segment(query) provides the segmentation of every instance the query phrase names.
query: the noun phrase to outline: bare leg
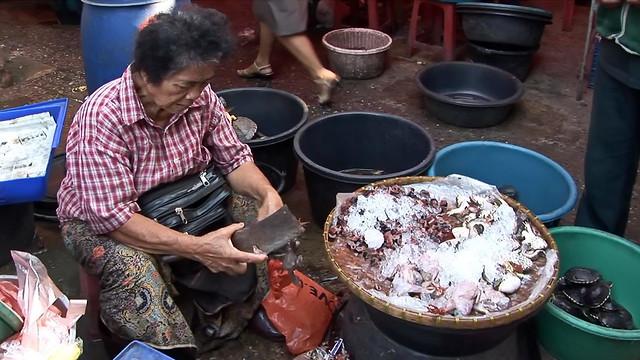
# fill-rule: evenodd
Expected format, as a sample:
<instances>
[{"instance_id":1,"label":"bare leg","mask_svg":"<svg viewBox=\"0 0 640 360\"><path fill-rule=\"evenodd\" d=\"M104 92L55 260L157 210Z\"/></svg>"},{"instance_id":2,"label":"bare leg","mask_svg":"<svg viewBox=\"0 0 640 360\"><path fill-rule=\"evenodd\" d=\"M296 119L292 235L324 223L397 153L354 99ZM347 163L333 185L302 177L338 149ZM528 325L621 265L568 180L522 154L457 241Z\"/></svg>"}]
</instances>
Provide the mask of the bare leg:
<instances>
[{"instance_id":1,"label":"bare leg","mask_svg":"<svg viewBox=\"0 0 640 360\"><path fill-rule=\"evenodd\" d=\"M305 67L310 74L312 78L319 88L318 100L321 105L330 102L333 89L336 87L339 77L334 73L323 66L318 57L309 38L303 34L299 34L283 37L278 37L279 40L287 49Z\"/></svg>"},{"instance_id":2,"label":"bare leg","mask_svg":"<svg viewBox=\"0 0 640 360\"><path fill-rule=\"evenodd\" d=\"M318 57L309 38L303 34L297 34L278 38L279 40L287 49L291 53L296 57L299 62L303 64L313 79L323 79L327 80L336 78L335 74L323 66Z\"/></svg>"},{"instance_id":3,"label":"bare leg","mask_svg":"<svg viewBox=\"0 0 640 360\"><path fill-rule=\"evenodd\" d=\"M270 58L275 38L274 34L272 32L264 23L260 22L260 33L259 50L257 56L255 60L255 64L260 67L270 64Z\"/></svg>"},{"instance_id":4,"label":"bare leg","mask_svg":"<svg viewBox=\"0 0 640 360\"><path fill-rule=\"evenodd\" d=\"M264 77L269 77L273 75L273 72L270 65L270 59L271 53L275 39L275 37L273 33L264 23L260 22L260 37L258 53L253 63L244 69L237 70L238 75L245 78Z\"/></svg>"}]
</instances>

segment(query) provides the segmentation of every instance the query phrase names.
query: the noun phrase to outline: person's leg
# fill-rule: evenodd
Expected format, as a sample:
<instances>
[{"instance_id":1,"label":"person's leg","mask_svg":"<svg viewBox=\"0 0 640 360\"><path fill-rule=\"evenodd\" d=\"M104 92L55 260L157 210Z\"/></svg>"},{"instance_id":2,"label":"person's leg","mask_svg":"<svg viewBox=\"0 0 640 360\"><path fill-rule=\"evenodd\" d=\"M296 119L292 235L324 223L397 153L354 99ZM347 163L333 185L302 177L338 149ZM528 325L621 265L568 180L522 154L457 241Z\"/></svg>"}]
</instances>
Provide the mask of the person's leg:
<instances>
[{"instance_id":1,"label":"person's leg","mask_svg":"<svg viewBox=\"0 0 640 360\"><path fill-rule=\"evenodd\" d=\"M268 77L274 75L270 63L270 58L275 38L273 32L269 29L267 25L260 21L259 47L257 56L253 63L246 68L237 70L237 74L241 77L249 78L254 77Z\"/></svg>"},{"instance_id":2,"label":"person's leg","mask_svg":"<svg viewBox=\"0 0 640 360\"><path fill-rule=\"evenodd\" d=\"M590 129L585 161L585 188L576 217L576 225L595 228L623 236L628 218L630 201L638 167L640 151L640 90L632 89L611 76L601 67L598 72L594 94Z\"/></svg>"},{"instance_id":3,"label":"person's leg","mask_svg":"<svg viewBox=\"0 0 640 360\"><path fill-rule=\"evenodd\" d=\"M307 70L313 79L333 79L336 75L332 72L324 67L319 59L309 38L304 34L296 34L294 35L278 37L279 40L285 47Z\"/></svg>"},{"instance_id":4,"label":"person's leg","mask_svg":"<svg viewBox=\"0 0 640 360\"><path fill-rule=\"evenodd\" d=\"M259 67L271 64L270 63L270 58L273 46L275 40L275 36L265 23L260 22L260 35L259 50L257 56L255 60L255 64Z\"/></svg>"},{"instance_id":5,"label":"person's leg","mask_svg":"<svg viewBox=\"0 0 640 360\"><path fill-rule=\"evenodd\" d=\"M71 252L76 260L84 266L87 272L100 278L100 315L102 322L110 332L126 340L139 340L161 349L181 348L195 350L195 339L184 317L176 305L156 267L154 258L148 254L129 247L106 236L99 236L92 234L87 225L79 221L73 221L63 225L62 232L65 245Z\"/></svg>"},{"instance_id":6,"label":"person's leg","mask_svg":"<svg viewBox=\"0 0 640 360\"><path fill-rule=\"evenodd\" d=\"M318 85L319 89L318 101L322 104L330 102L332 92L340 79L338 75L327 69L323 66L315 51L309 38L303 34L278 37L279 40L287 49L307 70L316 84Z\"/></svg>"}]
</instances>

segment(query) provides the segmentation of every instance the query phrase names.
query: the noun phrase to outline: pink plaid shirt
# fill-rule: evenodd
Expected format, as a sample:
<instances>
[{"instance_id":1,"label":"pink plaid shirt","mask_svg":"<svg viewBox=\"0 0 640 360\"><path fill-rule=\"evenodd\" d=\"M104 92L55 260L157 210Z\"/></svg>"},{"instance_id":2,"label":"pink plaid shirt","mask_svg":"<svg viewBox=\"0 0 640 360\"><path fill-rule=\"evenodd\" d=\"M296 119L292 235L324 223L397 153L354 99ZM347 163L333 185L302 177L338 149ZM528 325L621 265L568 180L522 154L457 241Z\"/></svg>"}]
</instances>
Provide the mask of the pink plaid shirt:
<instances>
[{"instance_id":1,"label":"pink plaid shirt","mask_svg":"<svg viewBox=\"0 0 640 360\"><path fill-rule=\"evenodd\" d=\"M139 195L160 184L171 182L184 176L204 170L211 160L226 175L245 162L253 160L249 147L239 141L228 119L225 115L223 106L211 88L207 86L191 106L181 113L174 115L165 129L158 127L147 116L135 91L130 69L127 69L121 78L115 80L98 89L81 107L75 116L68 134L66 159L67 173L58 192L58 216L61 223L74 219L86 221L96 234L104 234L117 229L128 221L134 213L140 211L137 201Z\"/></svg>"}]
</instances>

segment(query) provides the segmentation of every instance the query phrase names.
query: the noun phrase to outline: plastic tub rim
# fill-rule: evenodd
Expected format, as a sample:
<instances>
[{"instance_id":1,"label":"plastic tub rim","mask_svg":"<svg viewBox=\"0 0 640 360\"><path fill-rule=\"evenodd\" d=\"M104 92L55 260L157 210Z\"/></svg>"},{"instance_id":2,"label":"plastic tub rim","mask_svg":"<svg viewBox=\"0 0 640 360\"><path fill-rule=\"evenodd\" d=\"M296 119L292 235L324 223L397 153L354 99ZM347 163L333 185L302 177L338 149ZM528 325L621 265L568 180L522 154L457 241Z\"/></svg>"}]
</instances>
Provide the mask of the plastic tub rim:
<instances>
[{"instance_id":1,"label":"plastic tub rim","mask_svg":"<svg viewBox=\"0 0 640 360\"><path fill-rule=\"evenodd\" d=\"M479 63L460 61L447 61L433 64L418 72L415 79L419 87L425 95L440 102L456 106L462 108L472 109L485 108L492 108L504 106L511 106L516 104L522 97L524 93L524 89L521 81L512 74L499 68L485 64ZM477 104L461 103L453 100L449 97L433 91L429 89L422 83L421 78L424 73L431 71L438 71L438 67L445 66L447 65L458 65L482 68L492 71L501 73L511 79L517 82L516 86L517 88L516 93L507 98L485 103L475 103Z\"/></svg>"},{"instance_id":2,"label":"plastic tub rim","mask_svg":"<svg viewBox=\"0 0 640 360\"><path fill-rule=\"evenodd\" d=\"M128 3L114 3L108 0L80 0L85 4L93 6L104 7L124 7L137 6L148 5L168 1L166 0L139 0L134 2Z\"/></svg>"},{"instance_id":3,"label":"plastic tub rim","mask_svg":"<svg viewBox=\"0 0 640 360\"><path fill-rule=\"evenodd\" d=\"M321 117L314 121L303 126L294 137L294 150L297 156L301 161L306 169L331 180L355 184L366 184L388 178L393 178L414 175L421 169L425 170L431 165L435 158L436 147L432 137L425 129L411 121L395 115L375 112L368 112L354 111L352 112L342 112ZM428 140L431 146L424 160L412 167L403 171L381 175L357 175L345 174L320 165L309 158L302 150L300 144L300 139L307 129L319 122L328 119L346 115L367 115L371 116L391 118L409 125L420 131Z\"/></svg>"},{"instance_id":4,"label":"plastic tub rim","mask_svg":"<svg viewBox=\"0 0 640 360\"><path fill-rule=\"evenodd\" d=\"M569 192L567 201L560 207L552 211L545 213L535 215L544 223L548 223L560 219L574 208L577 202L578 195L577 186L572 176L561 166L557 162L542 154L521 146L495 141L466 141L448 145L439 150L436 154L432 165L428 171L428 176L436 176L434 166L437 165L438 161L449 152L458 149L478 146L495 147L505 148L510 150L514 150L522 152L544 162L559 173L569 186Z\"/></svg>"},{"instance_id":5,"label":"plastic tub rim","mask_svg":"<svg viewBox=\"0 0 640 360\"><path fill-rule=\"evenodd\" d=\"M538 51L539 47L535 47L527 50L514 50L514 51L494 49L475 43L472 41L468 41L468 46L479 52L483 54L491 55L514 56L529 56L534 54Z\"/></svg>"},{"instance_id":6,"label":"plastic tub rim","mask_svg":"<svg viewBox=\"0 0 640 360\"><path fill-rule=\"evenodd\" d=\"M238 88L232 88L215 91L216 96L223 97L225 92L233 92L245 90L251 91L276 93L292 99L300 105L303 111L301 118L293 127L286 131L273 136L267 137L263 139L250 140L243 142L252 148L256 148L279 143L291 139L308 120L309 109L306 103L298 96L289 92L277 89L262 87L240 87Z\"/></svg>"},{"instance_id":7,"label":"plastic tub rim","mask_svg":"<svg viewBox=\"0 0 640 360\"><path fill-rule=\"evenodd\" d=\"M355 55L370 55L384 52L388 50L391 46L393 41L391 37L387 34L383 32L377 30L366 28L347 28L343 29L336 29L329 32L325 34L322 38L322 44L329 50L338 53L342 54ZM375 33L377 37L379 35L386 40L386 44L383 46L371 49L361 50L355 50L342 48L334 45L330 43L327 39L331 35L345 32L366 32Z\"/></svg>"},{"instance_id":8,"label":"plastic tub rim","mask_svg":"<svg viewBox=\"0 0 640 360\"><path fill-rule=\"evenodd\" d=\"M592 324L568 314L549 302L547 302L544 307L553 317L571 326L587 333L615 340L620 340L635 341L640 340L640 329L628 330L612 329ZM562 226L550 229L551 235L555 237L556 234L568 233L595 234L600 235L608 240L616 242L627 249L627 251L636 252L640 258L640 246L634 244L630 241L619 236L596 229L577 226Z\"/></svg>"},{"instance_id":9,"label":"plastic tub rim","mask_svg":"<svg viewBox=\"0 0 640 360\"><path fill-rule=\"evenodd\" d=\"M552 13L546 10L536 7L507 4L495 3L473 2L461 3L456 6L456 12L464 14L468 12L472 12L476 13L480 12L495 15L520 15L536 17L545 22L552 23L553 15Z\"/></svg>"}]
</instances>

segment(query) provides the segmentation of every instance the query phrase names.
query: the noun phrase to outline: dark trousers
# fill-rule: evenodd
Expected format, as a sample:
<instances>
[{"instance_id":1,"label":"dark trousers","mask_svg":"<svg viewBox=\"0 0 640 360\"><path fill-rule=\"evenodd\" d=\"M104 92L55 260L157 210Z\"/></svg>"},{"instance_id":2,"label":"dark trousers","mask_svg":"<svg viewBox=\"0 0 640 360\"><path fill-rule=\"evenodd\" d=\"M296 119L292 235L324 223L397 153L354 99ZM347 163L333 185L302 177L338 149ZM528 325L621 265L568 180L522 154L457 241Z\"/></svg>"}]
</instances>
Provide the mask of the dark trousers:
<instances>
[{"instance_id":1,"label":"dark trousers","mask_svg":"<svg viewBox=\"0 0 640 360\"><path fill-rule=\"evenodd\" d=\"M585 164L585 189L577 212L576 225L594 228L623 236L628 219L630 202L637 172L640 152L640 90L631 87L611 76L604 68L600 67L597 74Z\"/></svg>"}]
</instances>

